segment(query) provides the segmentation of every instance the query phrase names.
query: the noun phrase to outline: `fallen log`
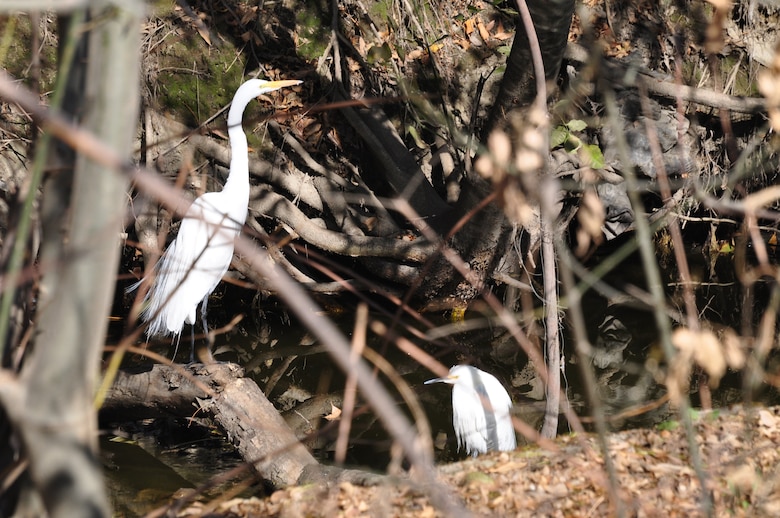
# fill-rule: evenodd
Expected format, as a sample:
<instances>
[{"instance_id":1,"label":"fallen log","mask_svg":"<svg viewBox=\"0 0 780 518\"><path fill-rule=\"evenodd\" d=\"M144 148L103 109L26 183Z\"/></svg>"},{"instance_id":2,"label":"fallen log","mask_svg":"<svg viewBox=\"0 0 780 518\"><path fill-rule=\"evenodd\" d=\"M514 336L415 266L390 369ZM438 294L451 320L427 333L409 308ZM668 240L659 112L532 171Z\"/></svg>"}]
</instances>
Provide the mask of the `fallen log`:
<instances>
[{"instance_id":1,"label":"fallen log","mask_svg":"<svg viewBox=\"0 0 780 518\"><path fill-rule=\"evenodd\" d=\"M307 473L317 470L318 463L311 454L301 443L252 379L242 377L243 371L238 365L221 364L174 366L154 365L147 371L135 373L119 372L101 410L101 417L110 420L129 420L152 417L169 416L209 418L221 428L242 457L251 464L262 479L276 488L295 485L308 466Z\"/></svg>"}]
</instances>

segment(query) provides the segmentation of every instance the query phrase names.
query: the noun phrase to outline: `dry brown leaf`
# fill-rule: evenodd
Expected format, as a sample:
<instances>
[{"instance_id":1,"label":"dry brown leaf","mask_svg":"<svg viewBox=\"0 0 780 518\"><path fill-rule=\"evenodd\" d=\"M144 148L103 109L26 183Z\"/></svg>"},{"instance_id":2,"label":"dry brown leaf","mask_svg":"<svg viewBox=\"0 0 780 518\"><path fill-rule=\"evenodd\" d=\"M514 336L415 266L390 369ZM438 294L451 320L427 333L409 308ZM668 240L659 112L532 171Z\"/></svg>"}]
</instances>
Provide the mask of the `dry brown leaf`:
<instances>
[{"instance_id":1,"label":"dry brown leaf","mask_svg":"<svg viewBox=\"0 0 780 518\"><path fill-rule=\"evenodd\" d=\"M406 59L409 60L416 60L422 58L425 53L422 49L415 49L406 54Z\"/></svg>"},{"instance_id":2,"label":"dry brown leaf","mask_svg":"<svg viewBox=\"0 0 780 518\"><path fill-rule=\"evenodd\" d=\"M698 365L700 365L710 377L710 385L715 388L726 371L726 360L719 342L715 334L708 330L700 331L699 338L699 344L694 353L694 359Z\"/></svg>"},{"instance_id":3,"label":"dry brown leaf","mask_svg":"<svg viewBox=\"0 0 780 518\"><path fill-rule=\"evenodd\" d=\"M196 29L198 33L207 45L211 47L211 43L209 31L205 24L201 21L195 23Z\"/></svg>"},{"instance_id":4,"label":"dry brown leaf","mask_svg":"<svg viewBox=\"0 0 780 518\"><path fill-rule=\"evenodd\" d=\"M539 170L544 165L544 157L533 149L520 149L515 155L514 165L518 171L529 173Z\"/></svg>"},{"instance_id":5,"label":"dry brown leaf","mask_svg":"<svg viewBox=\"0 0 780 518\"><path fill-rule=\"evenodd\" d=\"M482 154L475 160L474 167L475 171L479 174L484 178L489 179L493 176L494 170L494 166L493 161L488 154Z\"/></svg>"},{"instance_id":6,"label":"dry brown leaf","mask_svg":"<svg viewBox=\"0 0 780 518\"><path fill-rule=\"evenodd\" d=\"M510 138L504 131L496 130L491 133L488 138L488 148L490 151L496 164L497 164L504 169L509 162L512 151L512 146Z\"/></svg>"},{"instance_id":7,"label":"dry brown leaf","mask_svg":"<svg viewBox=\"0 0 780 518\"><path fill-rule=\"evenodd\" d=\"M469 18L471 19L467 19L464 23L464 31L466 35L470 35L474 32L475 28L476 21L475 18Z\"/></svg>"},{"instance_id":8,"label":"dry brown leaf","mask_svg":"<svg viewBox=\"0 0 780 518\"><path fill-rule=\"evenodd\" d=\"M495 468L489 469L488 472L493 473L505 473L526 468L528 464L527 462L507 461L509 462L501 463L497 464Z\"/></svg>"},{"instance_id":9,"label":"dry brown leaf","mask_svg":"<svg viewBox=\"0 0 780 518\"><path fill-rule=\"evenodd\" d=\"M331 413L323 417L329 421L334 421L340 419L342 412L343 411L331 403Z\"/></svg>"},{"instance_id":10,"label":"dry brown leaf","mask_svg":"<svg viewBox=\"0 0 780 518\"><path fill-rule=\"evenodd\" d=\"M780 418L764 408L758 412L758 420L760 432L767 437L771 437L777 434L780 429Z\"/></svg>"},{"instance_id":11,"label":"dry brown leaf","mask_svg":"<svg viewBox=\"0 0 780 518\"><path fill-rule=\"evenodd\" d=\"M502 22L499 20L496 26L496 31L493 37L501 41L505 41L510 39L514 36L514 32L507 32L504 28Z\"/></svg>"},{"instance_id":12,"label":"dry brown leaf","mask_svg":"<svg viewBox=\"0 0 780 518\"><path fill-rule=\"evenodd\" d=\"M251 8L253 9L248 9L243 12L240 23L241 26L245 26L256 18L256 7Z\"/></svg>"},{"instance_id":13,"label":"dry brown leaf","mask_svg":"<svg viewBox=\"0 0 780 518\"><path fill-rule=\"evenodd\" d=\"M715 11L705 31L705 51L709 54L714 54L719 52L723 49L725 42L723 37L725 25L733 5L733 0L707 0L714 6Z\"/></svg>"},{"instance_id":14,"label":"dry brown leaf","mask_svg":"<svg viewBox=\"0 0 780 518\"><path fill-rule=\"evenodd\" d=\"M731 9L733 2L732 0L706 0L710 3L716 8L716 10L728 11Z\"/></svg>"},{"instance_id":15,"label":"dry brown leaf","mask_svg":"<svg viewBox=\"0 0 780 518\"><path fill-rule=\"evenodd\" d=\"M618 58L618 59L627 57L631 52L631 43L627 41L619 42L615 42L608 46L606 53L611 57Z\"/></svg>"},{"instance_id":16,"label":"dry brown leaf","mask_svg":"<svg viewBox=\"0 0 780 518\"><path fill-rule=\"evenodd\" d=\"M724 328L720 334L720 338L727 365L732 369L739 370L743 368L746 362L745 354L742 348L740 339L737 333L732 328Z\"/></svg>"},{"instance_id":17,"label":"dry brown leaf","mask_svg":"<svg viewBox=\"0 0 780 518\"><path fill-rule=\"evenodd\" d=\"M582 228L590 239L595 242L599 241L602 235L601 229L604 224L606 212L604 206L594 188L585 189L578 213L578 220Z\"/></svg>"},{"instance_id":18,"label":"dry brown leaf","mask_svg":"<svg viewBox=\"0 0 780 518\"><path fill-rule=\"evenodd\" d=\"M726 474L726 478L728 485L736 489L742 493L751 493L755 487L759 484L760 478L756 473L755 468L749 463L745 463L733 468Z\"/></svg>"},{"instance_id":19,"label":"dry brown leaf","mask_svg":"<svg viewBox=\"0 0 780 518\"><path fill-rule=\"evenodd\" d=\"M358 52L363 57L367 56L368 51L373 45L369 46L366 42L362 36L359 36L356 44L355 45Z\"/></svg>"},{"instance_id":20,"label":"dry brown leaf","mask_svg":"<svg viewBox=\"0 0 780 518\"><path fill-rule=\"evenodd\" d=\"M480 37L484 42L488 42L490 39L490 35L488 30L485 26L485 25L482 21L478 21L477 24L477 29L479 32Z\"/></svg>"},{"instance_id":21,"label":"dry brown leaf","mask_svg":"<svg viewBox=\"0 0 780 518\"><path fill-rule=\"evenodd\" d=\"M672 343L680 352L681 357L678 362L695 361L710 376L710 386L716 386L726 371L726 359L718 339L712 331L708 330L693 331L687 328L678 328L673 333L671 339Z\"/></svg>"},{"instance_id":22,"label":"dry brown leaf","mask_svg":"<svg viewBox=\"0 0 780 518\"><path fill-rule=\"evenodd\" d=\"M505 187L503 193L504 206L506 215L513 221L527 227L539 216L535 207L528 203L527 199L523 192L513 182Z\"/></svg>"},{"instance_id":23,"label":"dry brown leaf","mask_svg":"<svg viewBox=\"0 0 780 518\"><path fill-rule=\"evenodd\" d=\"M559 498L563 498L569 494L569 490L567 486L563 483L557 483L547 488L547 493L555 497Z\"/></svg>"},{"instance_id":24,"label":"dry brown leaf","mask_svg":"<svg viewBox=\"0 0 780 518\"><path fill-rule=\"evenodd\" d=\"M660 476L669 475L673 475L677 476L684 475L694 475L693 471L689 466L669 463L657 463L655 464L649 464L646 466L646 470Z\"/></svg>"},{"instance_id":25,"label":"dry brown leaf","mask_svg":"<svg viewBox=\"0 0 780 518\"><path fill-rule=\"evenodd\" d=\"M462 49L467 50L471 47L471 45L470 41L464 38L457 36L453 36L453 40L455 44L461 47Z\"/></svg>"}]
</instances>

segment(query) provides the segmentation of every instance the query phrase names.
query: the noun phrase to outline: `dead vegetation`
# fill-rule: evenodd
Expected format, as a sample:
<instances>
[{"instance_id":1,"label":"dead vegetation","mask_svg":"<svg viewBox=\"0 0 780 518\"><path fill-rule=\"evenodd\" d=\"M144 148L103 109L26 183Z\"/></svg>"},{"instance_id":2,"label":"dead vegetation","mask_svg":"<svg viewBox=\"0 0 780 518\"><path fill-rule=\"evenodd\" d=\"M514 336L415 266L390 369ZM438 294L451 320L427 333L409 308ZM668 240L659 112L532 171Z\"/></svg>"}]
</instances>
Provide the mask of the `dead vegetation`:
<instances>
[{"instance_id":1,"label":"dead vegetation","mask_svg":"<svg viewBox=\"0 0 780 518\"><path fill-rule=\"evenodd\" d=\"M620 485L618 502L614 499L603 476L603 464L596 439L586 436L565 436L556 440L553 451L530 446L512 453L496 453L438 467L438 478L448 485L453 496L465 510L477 516L611 516L620 514L643 517L667 516L673 517L709 515L702 504L701 487L691 467L684 435L679 422L671 421L652 429L629 430L609 436L610 454L615 464ZM780 475L778 471L780 432L780 411L776 408L737 408L726 411L700 412L694 418L698 441L708 473L707 489L712 495L714 516L776 516L780 509ZM199 517L214 514L227 518L250 516L341 516L364 515L401 517L442 516L414 483L413 479L390 479L373 487L359 487L347 482L332 487L308 486L283 489L264 499L238 499L194 504L176 516Z\"/></svg>"}]
</instances>

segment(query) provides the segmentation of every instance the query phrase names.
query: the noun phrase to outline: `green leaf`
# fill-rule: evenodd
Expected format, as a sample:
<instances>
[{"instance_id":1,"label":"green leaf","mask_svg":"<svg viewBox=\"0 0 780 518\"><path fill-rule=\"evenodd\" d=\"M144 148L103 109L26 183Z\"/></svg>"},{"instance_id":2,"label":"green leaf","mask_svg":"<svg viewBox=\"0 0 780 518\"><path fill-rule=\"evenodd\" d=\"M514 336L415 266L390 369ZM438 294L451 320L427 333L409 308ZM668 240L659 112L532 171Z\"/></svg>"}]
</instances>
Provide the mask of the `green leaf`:
<instances>
[{"instance_id":1,"label":"green leaf","mask_svg":"<svg viewBox=\"0 0 780 518\"><path fill-rule=\"evenodd\" d=\"M550 141L550 146L552 150L562 145L567 140L569 133L567 129L562 126L558 126L552 130Z\"/></svg>"},{"instance_id":2,"label":"green leaf","mask_svg":"<svg viewBox=\"0 0 780 518\"><path fill-rule=\"evenodd\" d=\"M680 424L678 421L665 421L658 424L657 427L658 430L663 431L665 430L672 431L678 428L679 428Z\"/></svg>"},{"instance_id":3,"label":"green leaf","mask_svg":"<svg viewBox=\"0 0 780 518\"><path fill-rule=\"evenodd\" d=\"M420 136L415 127L411 125L407 125L407 133L411 136L414 141L416 146L420 149L426 149L427 147L420 137Z\"/></svg>"},{"instance_id":4,"label":"green leaf","mask_svg":"<svg viewBox=\"0 0 780 518\"><path fill-rule=\"evenodd\" d=\"M605 160L602 152L598 145L592 144L583 146L583 151L586 155L588 164L591 168L596 169L603 169L605 166Z\"/></svg>"},{"instance_id":5,"label":"green leaf","mask_svg":"<svg viewBox=\"0 0 780 518\"><path fill-rule=\"evenodd\" d=\"M569 121L566 125L570 131L575 132L582 131L587 128L587 124L583 120L576 119Z\"/></svg>"},{"instance_id":6,"label":"green leaf","mask_svg":"<svg viewBox=\"0 0 780 518\"><path fill-rule=\"evenodd\" d=\"M375 46L370 48L367 53L366 59L369 64L383 63L389 61L392 56L392 51L387 43L386 43L381 46Z\"/></svg>"}]
</instances>

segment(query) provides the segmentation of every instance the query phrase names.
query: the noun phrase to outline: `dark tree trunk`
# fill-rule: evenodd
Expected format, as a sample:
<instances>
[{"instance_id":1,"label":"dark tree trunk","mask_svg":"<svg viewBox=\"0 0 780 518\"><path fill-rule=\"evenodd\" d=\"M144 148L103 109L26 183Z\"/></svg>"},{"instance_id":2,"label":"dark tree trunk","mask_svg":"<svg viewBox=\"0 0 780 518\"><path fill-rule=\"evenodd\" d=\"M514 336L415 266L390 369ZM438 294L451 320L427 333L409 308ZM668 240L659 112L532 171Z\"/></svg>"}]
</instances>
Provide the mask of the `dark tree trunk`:
<instances>
[{"instance_id":1,"label":"dark tree trunk","mask_svg":"<svg viewBox=\"0 0 780 518\"><path fill-rule=\"evenodd\" d=\"M517 108L528 106L536 95L535 76L528 36L522 21L518 18L516 33L497 98L491 110L488 121L483 130L483 141L491 131L503 121L510 112ZM574 0L528 0L527 4L532 17L541 49L545 72L545 79L549 81L554 80L560 69L566 45L575 4Z\"/></svg>"},{"instance_id":2,"label":"dark tree trunk","mask_svg":"<svg viewBox=\"0 0 780 518\"><path fill-rule=\"evenodd\" d=\"M493 273L497 264L506 252L513 248L506 238L511 227L498 204L491 203L474 216L449 243L469 264L471 272L475 275L477 286L469 286L442 257L426 279L423 293L426 298L445 296L467 301L478 295L481 287ZM522 22L518 17L517 31L499 92L483 134L484 142L492 129L502 124L509 112L530 105L536 95L535 78L528 37ZM562 61L574 7L574 0L554 0L550 2L534 1L528 2L540 44L547 81L557 77ZM491 193L492 188L486 180L474 174L464 176L461 193L455 213L459 218L475 207ZM530 198L535 200L537 193L531 193Z\"/></svg>"},{"instance_id":3,"label":"dark tree trunk","mask_svg":"<svg viewBox=\"0 0 780 518\"><path fill-rule=\"evenodd\" d=\"M448 243L469 266L473 277L468 281L459 274L445 257L439 256L424 281L421 294L426 301L442 297L452 301L451 305L459 305L477 297L485 283L493 273L497 261L503 255L505 238L511 228L500 206L495 203L490 203L473 215ZM472 175L463 181L463 189L454 213L463 216L489 196L492 189L488 182L476 175Z\"/></svg>"}]
</instances>

